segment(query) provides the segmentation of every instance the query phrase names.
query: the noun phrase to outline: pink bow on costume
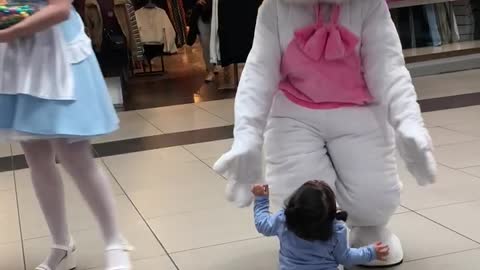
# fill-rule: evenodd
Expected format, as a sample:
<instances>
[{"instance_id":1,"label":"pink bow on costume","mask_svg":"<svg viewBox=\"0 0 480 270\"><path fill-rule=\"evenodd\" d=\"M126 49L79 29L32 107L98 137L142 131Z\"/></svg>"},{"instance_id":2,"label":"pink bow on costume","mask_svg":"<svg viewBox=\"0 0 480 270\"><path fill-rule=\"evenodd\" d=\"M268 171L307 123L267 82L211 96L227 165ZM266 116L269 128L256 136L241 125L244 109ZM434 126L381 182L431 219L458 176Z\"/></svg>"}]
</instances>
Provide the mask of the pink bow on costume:
<instances>
[{"instance_id":1,"label":"pink bow on costume","mask_svg":"<svg viewBox=\"0 0 480 270\"><path fill-rule=\"evenodd\" d=\"M317 10L317 23L314 25L310 25L295 32L295 40L299 46L307 56L314 60L320 60L322 57L326 60L331 61L344 58L354 52L359 40L356 36L347 29L338 24L340 8L337 4L334 8L332 15L331 22L324 24L321 18L321 14L320 6Z\"/></svg>"}]
</instances>

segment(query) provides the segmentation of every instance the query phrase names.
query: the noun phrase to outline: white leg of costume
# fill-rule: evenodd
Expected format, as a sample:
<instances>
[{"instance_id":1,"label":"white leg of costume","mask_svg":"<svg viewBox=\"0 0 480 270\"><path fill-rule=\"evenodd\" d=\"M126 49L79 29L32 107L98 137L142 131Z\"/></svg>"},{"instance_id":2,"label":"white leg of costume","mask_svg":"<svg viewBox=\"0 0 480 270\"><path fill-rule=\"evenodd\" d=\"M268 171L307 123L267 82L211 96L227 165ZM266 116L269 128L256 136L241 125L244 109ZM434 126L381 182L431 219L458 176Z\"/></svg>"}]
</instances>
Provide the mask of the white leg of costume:
<instances>
[{"instance_id":1,"label":"white leg of costume","mask_svg":"<svg viewBox=\"0 0 480 270\"><path fill-rule=\"evenodd\" d=\"M403 258L403 252L398 238L388 231L385 227L399 204L401 184L398 180L394 153L395 149L393 133L381 111L375 107L346 108L330 110L311 110L295 105L280 94L275 99L265 137L265 147L267 167L266 178L271 186L273 203L277 205L285 199L297 188L308 180L324 180L335 188L339 205L349 213L349 223L352 228L351 241L353 246L367 245L381 240L391 246L392 257L384 264L389 265L400 263Z\"/></svg>"}]
</instances>

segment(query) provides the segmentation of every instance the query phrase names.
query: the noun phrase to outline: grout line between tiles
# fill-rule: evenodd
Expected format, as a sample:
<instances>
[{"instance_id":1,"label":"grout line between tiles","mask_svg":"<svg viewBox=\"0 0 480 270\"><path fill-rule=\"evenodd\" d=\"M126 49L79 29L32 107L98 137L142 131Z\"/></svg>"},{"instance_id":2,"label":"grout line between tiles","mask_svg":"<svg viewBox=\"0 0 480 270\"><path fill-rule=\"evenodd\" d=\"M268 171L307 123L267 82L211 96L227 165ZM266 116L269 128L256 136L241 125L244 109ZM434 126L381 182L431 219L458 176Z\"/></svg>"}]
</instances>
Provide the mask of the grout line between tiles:
<instances>
[{"instance_id":1,"label":"grout line between tiles","mask_svg":"<svg viewBox=\"0 0 480 270\"><path fill-rule=\"evenodd\" d=\"M125 190L113 173L106 163L105 162L103 158L101 160L105 167L106 168L127 198L143 221L151 233L163 250L175 268L175 269L180 270L180 269L167 250L159 238L155 233L153 229L143 215L130 197Z\"/></svg>"},{"instance_id":2,"label":"grout line between tiles","mask_svg":"<svg viewBox=\"0 0 480 270\"><path fill-rule=\"evenodd\" d=\"M238 240L230 241L223 243L215 244L204 246L193 248L183 250L179 251L175 251L170 253L169 254L173 255L178 254L204 249L221 246L224 246L232 244L246 242L259 239L267 238L268 237L259 236L257 237L255 237Z\"/></svg>"},{"instance_id":3,"label":"grout line between tiles","mask_svg":"<svg viewBox=\"0 0 480 270\"><path fill-rule=\"evenodd\" d=\"M446 207L458 205L467 204L473 203L480 202L480 199L476 199L472 200L469 200L467 201L450 203L439 205L429 207L421 208L413 210L410 210L410 208L408 208L402 205L404 208L408 209L413 212L417 212L422 211L429 210Z\"/></svg>"},{"instance_id":4,"label":"grout line between tiles","mask_svg":"<svg viewBox=\"0 0 480 270\"><path fill-rule=\"evenodd\" d=\"M149 124L153 126L156 129L163 134L165 134L165 132L158 127L152 122L150 121L140 113L138 111L134 111L138 116Z\"/></svg>"},{"instance_id":5,"label":"grout line between tiles","mask_svg":"<svg viewBox=\"0 0 480 270\"><path fill-rule=\"evenodd\" d=\"M27 266L25 250L25 246L23 236L23 232L21 224L22 224L21 219L19 201L18 190L16 174L16 170L14 166L13 154L13 150L12 145L10 145L11 159L11 160L13 171L12 170L14 184L15 194L16 204L17 208L18 222L20 238L21 247L24 270L27 270Z\"/></svg>"},{"instance_id":6,"label":"grout line between tiles","mask_svg":"<svg viewBox=\"0 0 480 270\"><path fill-rule=\"evenodd\" d=\"M479 247L476 248L480 248L480 241L475 240L459 232L455 231L455 230L444 225L439 222L432 219L416 211L413 211L415 214L440 226L456 234L473 242L479 246Z\"/></svg>"},{"instance_id":7,"label":"grout line between tiles","mask_svg":"<svg viewBox=\"0 0 480 270\"><path fill-rule=\"evenodd\" d=\"M409 264L410 263L415 262L422 261L430 259L443 257L451 255L459 254L471 251L480 250L480 248L472 248L470 249L460 250L458 251L446 253L441 254L432 256L428 256L423 258L414 259L403 262Z\"/></svg>"},{"instance_id":8,"label":"grout line between tiles","mask_svg":"<svg viewBox=\"0 0 480 270\"><path fill-rule=\"evenodd\" d=\"M219 115L217 115L217 114L206 109L200 106L197 106L194 102L194 106L195 106L201 110L202 110L226 122L230 125L230 124L234 124L235 123L230 123L230 120L228 120Z\"/></svg>"}]
</instances>

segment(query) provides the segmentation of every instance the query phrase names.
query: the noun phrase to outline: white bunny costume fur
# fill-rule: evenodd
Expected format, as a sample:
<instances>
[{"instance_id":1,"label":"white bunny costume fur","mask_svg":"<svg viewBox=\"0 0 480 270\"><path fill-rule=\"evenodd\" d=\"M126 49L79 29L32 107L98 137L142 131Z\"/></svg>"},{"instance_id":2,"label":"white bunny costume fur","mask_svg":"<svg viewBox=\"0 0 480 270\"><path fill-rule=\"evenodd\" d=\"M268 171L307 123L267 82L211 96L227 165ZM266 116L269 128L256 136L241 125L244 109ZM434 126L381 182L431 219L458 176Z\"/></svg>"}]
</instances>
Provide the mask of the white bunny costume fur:
<instances>
[{"instance_id":1,"label":"white bunny costume fur","mask_svg":"<svg viewBox=\"0 0 480 270\"><path fill-rule=\"evenodd\" d=\"M242 207L247 206L253 201L249 190L252 184L267 182L270 186L271 198L278 206L296 189L308 180L324 180L335 189L339 206L349 213L350 239L353 246L367 245L379 240L390 245L391 253L386 262L374 261L372 266L387 266L401 263L403 259L402 247L399 239L385 227L399 205L401 184L398 178L395 157L395 145L420 186L435 182L436 165L432 152L432 143L423 121L411 77L405 66L400 40L384 0L265 0L259 11L254 43L243 72L235 103L235 119L234 142L231 150L220 158L213 168L228 179L227 198ZM367 87L376 101L367 106L319 110L310 109L294 104L277 88L281 79L280 66L282 55L292 39L296 30L315 22L315 5L322 4L329 6L332 2L341 4L340 23L360 38L360 44L357 49L361 57ZM266 169L264 178L262 164L263 157L262 148L265 153Z\"/></svg>"}]
</instances>

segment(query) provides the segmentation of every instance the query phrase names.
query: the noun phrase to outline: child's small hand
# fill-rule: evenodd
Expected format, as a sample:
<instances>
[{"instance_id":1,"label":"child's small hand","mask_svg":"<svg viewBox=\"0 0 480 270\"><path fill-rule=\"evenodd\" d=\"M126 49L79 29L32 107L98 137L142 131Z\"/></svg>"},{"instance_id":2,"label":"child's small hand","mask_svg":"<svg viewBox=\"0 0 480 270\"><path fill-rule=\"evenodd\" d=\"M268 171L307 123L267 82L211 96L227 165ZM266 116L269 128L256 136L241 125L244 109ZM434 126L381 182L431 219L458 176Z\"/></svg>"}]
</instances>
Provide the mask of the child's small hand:
<instances>
[{"instance_id":1,"label":"child's small hand","mask_svg":"<svg viewBox=\"0 0 480 270\"><path fill-rule=\"evenodd\" d=\"M389 254L389 246L382 243L382 242L378 242L374 244L374 247L376 255L377 260L384 261L385 261Z\"/></svg>"},{"instance_id":2,"label":"child's small hand","mask_svg":"<svg viewBox=\"0 0 480 270\"><path fill-rule=\"evenodd\" d=\"M255 185L252 189L252 193L257 197L261 197L268 196L269 194L269 189L268 185Z\"/></svg>"}]
</instances>

